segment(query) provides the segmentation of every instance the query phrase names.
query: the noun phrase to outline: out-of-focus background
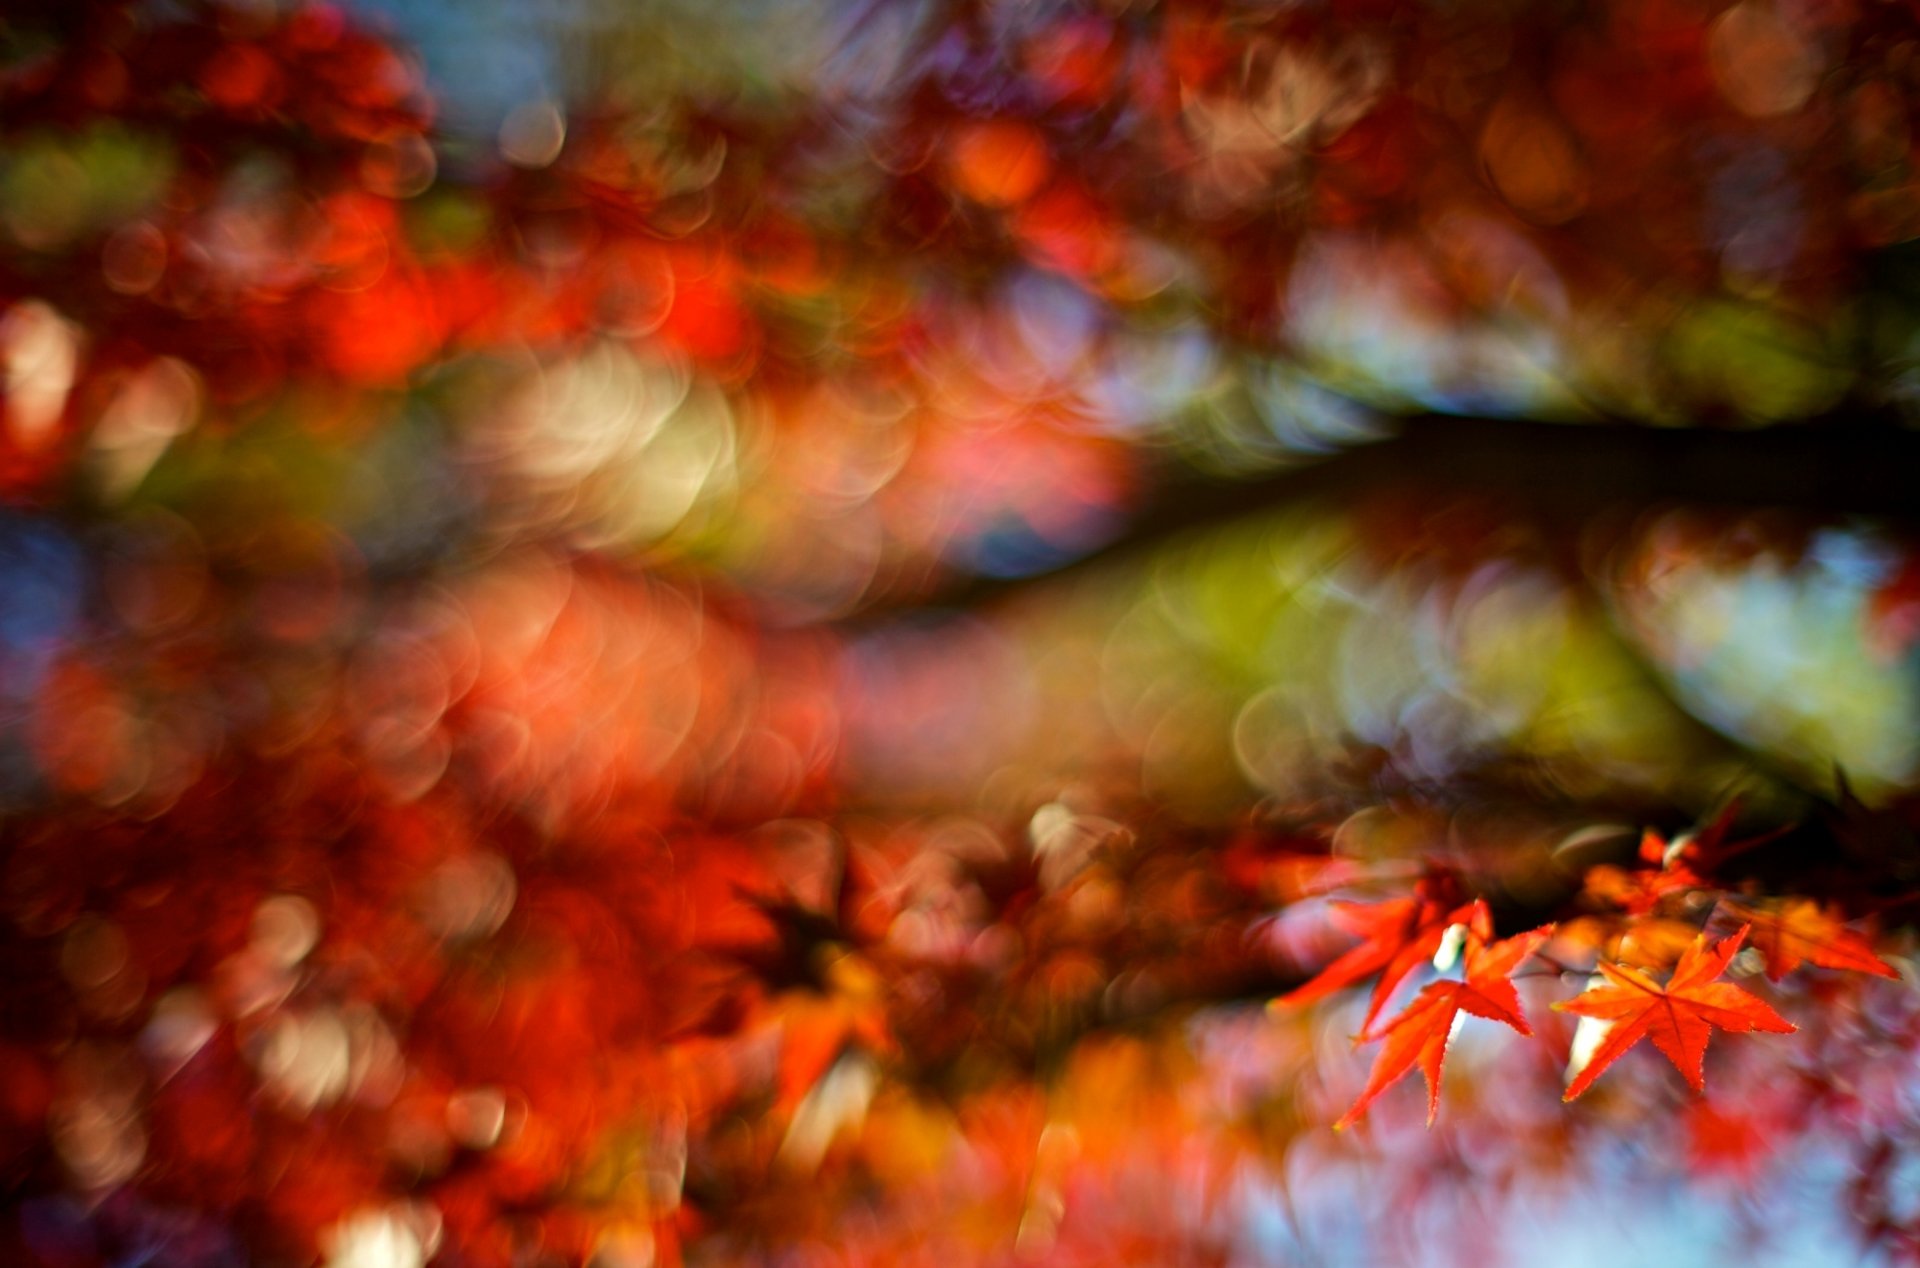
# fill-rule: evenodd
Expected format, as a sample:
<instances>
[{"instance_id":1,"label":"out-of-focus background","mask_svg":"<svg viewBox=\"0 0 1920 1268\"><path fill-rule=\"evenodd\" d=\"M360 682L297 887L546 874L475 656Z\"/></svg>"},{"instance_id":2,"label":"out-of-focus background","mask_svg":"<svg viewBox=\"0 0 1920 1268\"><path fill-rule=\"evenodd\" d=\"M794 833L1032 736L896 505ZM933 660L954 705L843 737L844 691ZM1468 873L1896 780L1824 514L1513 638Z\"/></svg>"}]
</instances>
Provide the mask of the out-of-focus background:
<instances>
[{"instance_id":1,"label":"out-of-focus background","mask_svg":"<svg viewBox=\"0 0 1920 1268\"><path fill-rule=\"evenodd\" d=\"M1363 1082L1358 1000L1269 1008L1345 947L1327 910L1447 856L1540 920L1649 825L1673 835L1736 802L1826 897L1863 858L1885 883L1883 956L1905 973L1920 736L1920 561L1909 498L1920 468L1920 20L1885 5L994 3L985 0L287 4L26 0L0 16L0 1069L4 1251L29 1265L883 1263L1577 1263L1581 1244L1658 1263L1876 1263L1920 1246L1908 984L1790 978L1799 1036L1726 1038L1703 1101L1650 1059L1563 1108L1567 1025L1529 985L1537 1044L1473 1023L1456 1038L1441 1123L1423 1130L1414 1095L1379 1101L1364 1130L1328 1130Z\"/></svg>"}]
</instances>

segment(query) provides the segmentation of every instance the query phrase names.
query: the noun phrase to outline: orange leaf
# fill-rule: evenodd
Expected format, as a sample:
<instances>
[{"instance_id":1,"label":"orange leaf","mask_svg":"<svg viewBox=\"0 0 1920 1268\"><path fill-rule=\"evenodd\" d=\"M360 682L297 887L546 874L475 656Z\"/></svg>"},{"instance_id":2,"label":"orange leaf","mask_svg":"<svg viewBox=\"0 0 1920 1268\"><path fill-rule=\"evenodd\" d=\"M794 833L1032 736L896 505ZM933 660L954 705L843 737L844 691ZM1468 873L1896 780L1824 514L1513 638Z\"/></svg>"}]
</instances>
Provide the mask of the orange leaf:
<instances>
[{"instance_id":1,"label":"orange leaf","mask_svg":"<svg viewBox=\"0 0 1920 1268\"><path fill-rule=\"evenodd\" d=\"M1524 1036L1532 1033L1509 975L1551 934L1551 927L1544 927L1468 952L1464 981L1444 981L1431 984L1379 1034L1362 1037L1386 1039L1361 1096L1335 1126L1341 1130L1361 1117L1370 1103L1419 1064L1428 1086L1428 1125L1433 1122L1437 1109L1442 1067L1454 1026L1461 1012L1505 1023Z\"/></svg>"},{"instance_id":2,"label":"orange leaf","mask_svg":"<svg viewBox=\"0 0 1920 1268\"><path fill-rule=\"evenodd\" d=\"M1048 175L1051 164L1045 140L1037 130L1016 120L991 119L975 122L960 131L954 144L951 160L951 175L954 185L967 196L990 207L1007 207L1023 201L1037 191Z\"/></svg>"},{"instance_id":3,"label":"orange leaf","mask_svg":"<svg viewBox=\"0 0 1920 1268\"><path fill-rule=\"evenodd\" d=\"M1699 841L1683 835L1670 841L1649 828L1643 832L1638 856L1644 866L1630 871L1609 865L1600 865L1591 869L1586 879L1586 891L1591 897L1635 916L1644 916L1656 911L1667 897L1705 887L1706 883L1692 866L1699 854Z\"/></svg>"},{"instance_id":4,"label":"orange leaf","mask_svg":"<svg viewBox=\"0 0 1920 1268\"><path fill-rule=\"evenodd\" d=\"M1847 928L1839 916L1824 910L1814 900L1798 897L1756 908L1728 901L1724 906L1752 927L1751 942L1766 957L1768 978L1777 982L1805 961L1825 968L1851 970L1897 979L1899 972L1875 954L1864 936Z\"/></svg>"},{"instance_id":5,"label":"orange leaf","mask_svg":"<svg viewBox=\"0 0 1920 1268\"><path fill-rule=\"evenodd\" d=\"M1553 1008L1608 1022L1610 1026L1595 1052L1568 1086L1564 1099L1570 1101L1582 1094L1602 1072L1643 1037L1650 1037L1697 1093L1704 1090L1703 1058L1713 1026L1732 1032L1763 1031L1788 1034L1797 1029L1765 1003L1736 985L1717 981L1748 934L1746 926L1708 951L1705 934L1698 936L1679 961L1664 988L1640 970L1600 960L1598 968L1609 984L1592 988L1576 998L1554 1004Z\"/></svg>"},{"instance_id":6,"label":"orange leaf","mask_svg":"<svg viewBox=\"0 0 1920 1268\"><path fill-rule=\"evenodd\" d=\"M1490 917L1483 901L1455 907L1445 884L1423 879L1414 897L1373 904L1333 904L1332 920L1364 940L1332 962L1313 979L1278 999L1278 1003L1299 1004L1319 999L1374 974L1380 973L1361 1030L1369 1031L1397 985L1422 961L1433 957L1450 927L1459 923L1484 940L1491 933Z\"/></svg>"}]
</instances>

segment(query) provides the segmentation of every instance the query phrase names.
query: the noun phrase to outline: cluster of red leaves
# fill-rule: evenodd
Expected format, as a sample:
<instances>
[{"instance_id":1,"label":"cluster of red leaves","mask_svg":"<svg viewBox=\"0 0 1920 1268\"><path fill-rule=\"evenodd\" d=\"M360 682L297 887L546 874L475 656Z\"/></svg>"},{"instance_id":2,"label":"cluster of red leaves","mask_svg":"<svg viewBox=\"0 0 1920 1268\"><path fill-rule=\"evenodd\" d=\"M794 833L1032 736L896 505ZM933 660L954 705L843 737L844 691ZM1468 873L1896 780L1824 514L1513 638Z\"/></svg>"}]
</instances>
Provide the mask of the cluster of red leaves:
<instances>
[{"instance_id":1,"label":"cluster of red leaves","mask_svg":"<svg viewBox=\"0 0 1920 1268\"><path fill-rule=\"evenodd\" d=\"M583 1260L616 1225L669 1265L682 1238L832 1237L837 1209L779 1172L830 1139L834 1071L884 1068L894 1087L953 1104L990 1189L1063 1200L1065 1164L1043 1158L1041 1070L1107 1059L1090 1034L1283 988L1248 934L1287 894L1201 832L1063 808L1046 823L864 819L840 813L828 654L804 636L759 638L701 597L615 578L590 563L505 554L416 610L363 613L363 589L323 531L247 521L247 553L202 560L189 585L154 584L140 628L54 654L24 739L50 804L7 825L0 1161L10 1194L128 1187L229 1217L261 1257L309 1258L331 1227L373 1202L430 1201L463 1262L511 1264L540 1250ZM233 415L297 388L378 394L464 350L606 337L681 355L719 383L803 397L823 361L858 360L891 387L934 362L922 403L977 351L940 321L1000 277L1037 268L1120 312L1159 303L1177 275L1206 319L1267 343L1293 250L1316 229L1443 239L1456 212L1498 218L1610 294L1620 259L1643 285L1714 274L1692 149L1618 144L1646 119L1618 113L1621 78L1672 95L1666 106L1805 157L1814 192L1867 186L1871 198L1805 198L1852 228L1803 235L1784 281L1817 293L1849 245L1900 235L1913 201L1904 153L1873 160L1911 120L1874 55L1826 78L1807 117L1750 120L1712 90L1707 15L1619 6L1576 38L1434 10L1376 31L1364 6L1320 29L1283 14L1261 29L1197 3L1119 18L1038 8L996 39L960 4L895 89L909 107L847 143L885 171L858 216L830 215L821 118L682 118L690 145L724 135L733 156L711 186L681 187L672 157L631 145L624 121L580 118L549 166L438 174L451 228L414 200L434 177L433 115L411 62L331 9L47 2L10 9L7 28L52 34L0 72L0 139L38 143L92 130L159 147L175 166L135 220L32 226L0 259L0 308L34 298L81 325L82 365L51 445L0 428L0 489L56 487L107 393L156 356L181 359ZM1698 1088L1710 1029L1780 1031L1790 1023L1723 977L1746 937L1776 981L1806 965L1891 975L1839 906L1719 887L1731 854L1713 828L1585 877L1584 908L1504 939L1463 877L1435 871L1406 897L1334 910L1362 944L1285 998L1299 1004L1375 979L1361 1035L1385 1048L1347 1122L1417 1066L1435 1108L1450 1035L1463 1014L1530 1031L1515 979L1548 947L1594 958L1605 982L1561 1005L1609 1028L1569 1098L1645 1036ZM1060 468L1063 448L1109 455L1044 383L1041 435L1014 464L957 428L949 466ZM902 1117L842 1173L848 1191L942 1186ZM1450 301L1468 307L1499 291L1489 265L1438 252ZM1422 961L1464 951L1463 972L1379 1020ZM1278 92L1305 65L1341 80L1317 103ZM1867 50L1902 48L1891 10L1852 35ZM1500 68L1493 51L1554 48ZM1171 1148L1176 1117L1141 1128Z\"/></svg>"},{"instance_id":2,"label":"cluster of red leaves","mask_svg":"<svg viewBox=\"0 0 1920 1268\"><path fill-rule=\"evenodd\" d=\"M343 596L328 570L255 572L216 545L211 568L160 633L102 615L90 637L54 658L30 738L50 785L47 805L8 817L0 930L8 1098L0 1102L0 1185L17 1198L116 1188L141 1201L218 1214L253 1253L302 1261L357 1212L426 1202L460 1263L509 1265L530 1241L581 1261L617 1226L643 1229L660 1264L676 1263L682 1239L829 1237L836 1210L785 1178L815 1166L906 1192L938 1184L908 1164L946 1141L874 1142L829 1160L834 1090L874 1068L900 1096L951 1103L1006 1177L1023 1174L1035 1070L1101 1027L1148 1023L1170 1004L1264 996L1280 985L1247 932L1272 905L1199 834L1061 809L1038 831L965 817L884 819L844 814L832 759L840 725L818 634L758 630L721 604L584 560L525 551L451 579L433 598ZM16 1226L0 1223L0 1254L41 1263ZM1017 1110L1015 1131L975 1120Z\"/></svg>"},{"instance_id":3,"label":"cluster of red leaves","mask_svg":"<svg viewBox=\"0 0 1920 1268\"><path fill-rule=\"evenodd\" d=\"M1724 893L1702 875L1769 839L1724 842L1736 808L1731 806L1699 832L1668 841L1652 830L1643 835L1637 868L1596 867L1586 876L1585 897L1603 913L1545 925L1494 942L1489 908L1479 899L1456 906L1463 887L1455 873L1437 870L1421 877L1411 898L1334 906L1333 920L1364 939L1275 1005L1313 1001L1379 974L1356 1043L1385 1040L1364 1090L1336 1126L1357 1122L1375 1098L1418 1066L1427 1080L1430 1124L1438 1108L1442 1064L1462 1012L1503 1023L1525 1037L1532 1034L1512 979L1531 960L1540 959L1546 976L1591 971L1596 979L1581 995L1553 1002L1554 1009L1599 1022L1589 1051L1576 1050L1564 1099L1572 1101L1644 1037L1669 1059L1697 1094L1704 1089L1704 1056L1711 1031L1792 1033L1796 1028L1760 997L1722 978L1744 943L1759 951L1767 977L1776 983L1804 964L1894 978L1899 975L1837 911L1805 897L1761 898ZM1404 978L1428 958L1441 971L1460 961L1463 976L1431 983L1399 1014L1381 1027L1374 1023ZM1706 912L1706 923L1738 921L1733 932L1712 942L1698 923L1682 923L1674 912ZM1560 954L1591 959L1590 971L1541 954L1551 939ZM1692 934L1682 944L1675 929ZM1670 967L1664 982L1653 976Z\"/></svg>"},{"instance_id":4,"label":"cluster of red leaves","mask_svg":"<svg viewBox=\"0 0 1920 1268\"><path fill-rule=\"evenodd\" d=\"M988 1160L983 1227L1020 1222L1005 1194L1092 1181L1066 1164L1034 1162L1051 1067L1103 1069L1114 1040L1217 1003L1268 999L1287 985L1254 931L1313 886L1357 879L1316 854L1320 833L1242 832L1230 845L1114 797L1107 814L1058 805L1029 822L848 814L830 764L838 723L811 634L756 631L718 605L581 560L511 556L450 583L431 605L383 600L346 622L323 574L256 585L229 561L168 638L104 637L54 672L68 682L50 713L123 718L144 698L151 769L167 765L157 733L217 715L214 687L258 703L205 742L187 789L109 797L120 752L43 721L63 784L57 804L10 824L6 935L9 1100L0 1105L0 1168L17 1193L73 1185L77 1120L114 1106L112 1148L145 1147L128 1190L161 1203L229 1212L248 1247L299 1259L356 1212L408 1200L431 1204L462 1263L509 1264L531 1242L582 1259L616 1227L642 1228L658 1262L807 1239L831 1242L847 1205L887 1199L910 1228L912 1203L952 1182L933 1160L955 1135ZM1667 981L1627 936L1684 912L1733 847L1705 851L1649 836L1635 867L1594 873L1585 913L1501 940L1467 875L1434 869L1401 898L1333 908L1361 944L1287 998L1297 1003L1374 981L1364 1032L1385 1049L1348 1121L1416 1066L1435 1104L1450 1033L1463 1013L1529 1029L1514 979L1548 943L1596 951L1612 984L1570 1002L1615 1027L1586 1081L1644 1034L1696 1079L1707 1028L1778 1029L1721 976L1740 940L1690 946ZM1744 892L1722 902L1780 975L1808 962L1890 972L1831 909ZM1442 951L1464 951L1464 978L1433 983L1384 1024L1395 991ZM1129 1129L1173 1149L1184 1123L1165 1088ZM855 1139L832 1115L850 1086L874 1096L871 1133ZM318 939L307 949L281 929L292 897L312 909ZM303 1065L344 1033L346 1083ZM204 1043L172 1047L182 1022L202 1026ZM677 742L663 730L701 701ZM1164 1076L1132 1069L1128 1095Z\"/></svg>"},{"instance_id":5,"label":"cluster of red leaves","mask_svg":"<svg viewBox=\"0 0 1920 1268\"><path fill-rule=\"evenodd\" d=\"M240 413L290 382L390 389L455 352L607 335L673 347L732 384L754 372L811 377L824 342L897 375L911 372L930 322L959 298L948 278L1002 277L1029 266L1067 280L1108 320L1165 301L1177 277L1194 312L1260 347L1283 344L1284 279L1315 234L1365 230L1396 243L1443 307L1471 313L1516 286L1512 269L1456 245L1458 221L1484 219L1550 259L1568 286L1611 295L1714 290L1721 244L1705 233L1717 187L1686 146L1622 143L1668 116L1724 145L1765 144L1792 155L1801 206L1823 220L1796 230L1780 282L1809 305L1848 283L1858 252L1920 226L1907 160L1885 143L1914 125L1914 106L1897 92L1900 15L1823 16L1752 39L1806 58L1829 46L1849 55L1798 110L1757 119L1723 83L1740 45L1705 10L1655 19L1633 5L1603 5L1572 35L1554 14L1435 10L1382 23L1371 8L1320 18L1225 19L1210 5L1169 4L1125 23L1095 12L1036 10L988 30L962 5L930 14L929 40L948 52L895 65L897 111L840 140L824 105L758 113L703 100L675 103L668 136L634 145L632 120L581 116L552 163L533 171L494 161L443 171L420 71L409 59L325 5L274 12L199 2L161 15L126 0L90 0L9 13L37 52L0 73L0 137L16 143L109 128L159 150L176 168L146 209L0 253L0 307L31 295L84 322L89 346L66 430L81 430L116 377L156 356L180 357L206 377L213 399ZM41 487L65 465L58 452L0 454L0 478L15 492ZM841 165L881 157L870 199L852 215L833 210ZM691 188L675 150L723 146L728 163ZM249 186L278 169L292 187L266 199ZM1304 75L1319 87L1296 101L1278 86Z\"/></svg>"}]
</instances>

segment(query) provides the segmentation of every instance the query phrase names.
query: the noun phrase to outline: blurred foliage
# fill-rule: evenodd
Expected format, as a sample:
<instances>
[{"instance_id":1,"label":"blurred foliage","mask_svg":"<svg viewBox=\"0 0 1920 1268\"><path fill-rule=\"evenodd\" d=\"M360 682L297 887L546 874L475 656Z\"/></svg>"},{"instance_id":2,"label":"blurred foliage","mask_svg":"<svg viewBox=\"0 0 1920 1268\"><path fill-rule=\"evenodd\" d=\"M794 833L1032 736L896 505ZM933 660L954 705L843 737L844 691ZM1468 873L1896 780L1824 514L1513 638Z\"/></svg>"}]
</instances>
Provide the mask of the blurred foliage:
<instances>
[{"instance_id":1,"label":"blurred foliage","mask_svg":"<svg viewBox=\"0 0 1920 1268\"><path fill-rule=\"evenodd\" d=\"M36 1265L937 1263L1562 1262L1583 1228L1653 1263L1914 1255L1916 1001L1863 963L1911 974L1920 888L1920 545L1876 495L1915 453L1920 22L1893 5L989 3L980 0L369 6L23 0L0 15L0 1105L1 1259ZM1516 979L1538 1040L1460 1032L1435 1130L1396 1092L1352 1133L1326 1130L1360 1091L1357 1001L1278 1002L1347 950L1330 896L1384 901L1439 879L1487 902L1503 935L1558 921L1552 957ZM1664 973L1698 930L1760 929L1735 969L1802 1028L1716 1046L1706 1100L1632 1059L1563 1108L1576 1027L1546 1006L1602 958ZM1466 442L1468 416L1615 447L1607 469L1539 480L1514 447ZM1791 508L1740 487L1756 440L1807 437ZM1873 950L1753 978L1796 936ZM1631 436L1697 435L1704 458L1668 472Z\"/></svg>"}]
</instances>

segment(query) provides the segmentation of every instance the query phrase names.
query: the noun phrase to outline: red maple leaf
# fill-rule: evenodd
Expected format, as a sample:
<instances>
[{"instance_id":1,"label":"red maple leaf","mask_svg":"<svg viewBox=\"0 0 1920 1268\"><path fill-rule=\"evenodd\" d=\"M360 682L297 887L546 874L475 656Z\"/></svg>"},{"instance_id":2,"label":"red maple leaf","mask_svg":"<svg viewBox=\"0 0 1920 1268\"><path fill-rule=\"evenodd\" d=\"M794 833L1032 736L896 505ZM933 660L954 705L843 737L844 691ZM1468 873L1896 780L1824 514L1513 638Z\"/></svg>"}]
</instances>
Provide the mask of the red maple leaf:
<instances>
[{"instance_id":1,"label":"red maple leaf","mask_svg":"<svg viewBox=\"0 0 1920 1268\"><path fill-rule=\"evenodd\" d=\"M1692 1103L1684 1116L1690 1165L1699 1175L1717 1174L1739 1179L1750 1177L1768 1154L1769 1146L1776 1136L1776 1126L1766 1110L1744 1105L1734 1107L1719 1105L1703 1098Z\"/></svg>"},{"instance_id":2,"label":"red maple leaf","mask_svg":"<svg viewBox=\"0 0 1920 1268\"><path fill-rule=\"evenodd\" d=\"M1594 868L1587 877L1587 893L1634 916L1645 916L1659 909L1669 896L1715 887L1706 877L1731 859L1775 840L1785 828L1734 842L1726 840L1741 809L1737 798L1695 831L1682 832L1670 839L1650 828L1643 832L1637 855L1642 866L1629 870L1604 865Z\"/></svg>"},{"instance_id":3,"label":"red maple leaf","mask_svg":"<svg viewBox=\"0 0 1920 1268\"><path fill-rule=\"evenodd\" d=\"M1670 841L1655 830L1644 830L1638 852L1642 867L1630 870L1604 865L1592 869L1586 880L1587 893L1633 916L1646 916L1657 910L1668 896L1704 888L1707 883L1693 867L1700 856L1700 839L1683 833Z\"/></svg>"},{"instance_id":4,"label":"red maple leaf","mask_svg":"<svg viewBox=\"0 0 1920 1268\"><path fill-rule=\"evenodd\" d=\"M1704 1090L1703 1058L1713 1026L1732 1032L1763 1031L1788 1034L1798 1029L1765 1003L1735 984L1715 981L1723 973L1749 932L1746 926L1708 950L1704 933L1684 952L1664 988L1641 970L1601 960L1597 967L1609 984L1592 988L1574 999L1555 1003L1553 1008L1611 1023L1595 1051L1569 1085L1563 1098L1569 1102L1583 1093L1602 1072L1643 1037L1650 1037L1697 1093Z\"/></svg>"},{"instance_id":5,"label":"red maple leaf","mask_svg":"<svg viewBox=\"0 0 1920 1268\"><path fill-rule=\"evenodd\" d=\"M1766 956L1768 978L1777 982L1805 961L1830 969L1850 970L1892 978L1900 976L1895 969L1875 954L1864 936L1846 927L1842 919L1810 898L1785 899L1762 907L1726 901L1726 908L1751 926L1751 943Z\"/></svg>"},{"instance_id":6,"label":"red maple leaf","mask_svg":"<svg viewBox=\"0 0 1920 1268\"><path fill-rule=\"evenodd\" d=\"M1532 1033L1509 975L1552 933L1550 925L1484 947L1474 938L1466 958L1464 980L1436 982L1424 988L1418 997L1380 1032L1361 1037L1386 1039L1361 1095L1335 1126L1341 1130L1357 1120L1375 1098L1419 1064L1428 1086L1428 1125L1433 1122L1437 1109L1443 1061L1456 1022L1462 1012L1505 1023L1524 1036Z\"/></svg>"},{"instance_id":7,"label":"red maple leaf","mask_svg":"<svg viewBox=\"0 0 1920 1268\"><path fill-rule=\"evenodd\" d=\"M1374 904L1336 903L1330 908L1333 921L1364 940L1332 962L1313 979L1278 999L1278 1003L1297 1004L1314 1001L1379 972L1362 1028L1363 1035L1370 1029L1398 984L1424 960L1433 958L1451 926L1458 924L1483 941L1491 935L1491 919L1483 900L1457 906L1450 877L1421 879L1413 897Z\"/></svg>"}]
</instances>

